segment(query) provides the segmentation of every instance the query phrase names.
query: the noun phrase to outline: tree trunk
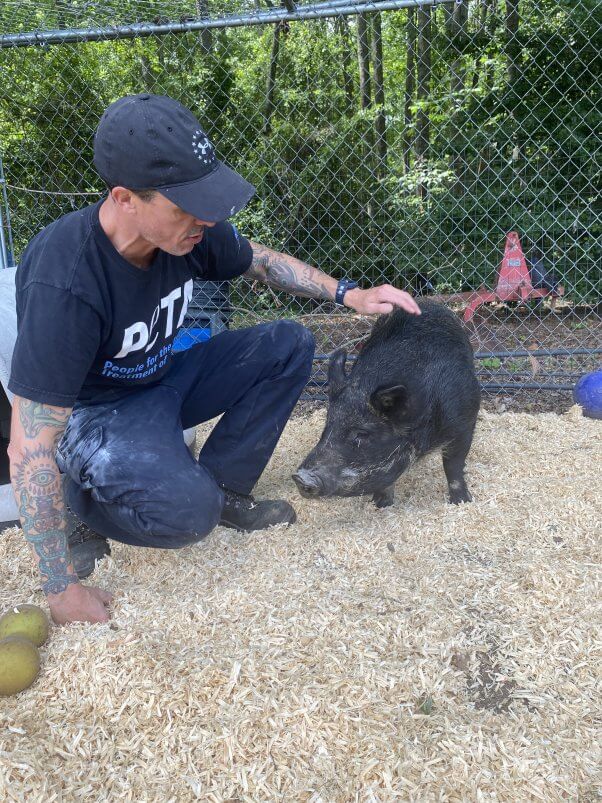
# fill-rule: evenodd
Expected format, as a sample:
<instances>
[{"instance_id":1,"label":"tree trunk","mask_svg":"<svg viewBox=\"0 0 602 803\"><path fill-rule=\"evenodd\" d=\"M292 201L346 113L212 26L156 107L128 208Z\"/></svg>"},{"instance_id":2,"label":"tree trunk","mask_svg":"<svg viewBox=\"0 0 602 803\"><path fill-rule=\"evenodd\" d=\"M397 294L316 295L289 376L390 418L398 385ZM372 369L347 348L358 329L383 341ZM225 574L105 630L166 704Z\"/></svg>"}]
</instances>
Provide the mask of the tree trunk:
<instances>
[{"instance_id":1,"label":"tree trunk","mask_svg":"<svg viewBox=\"0 0 602 803\"><path fill-rule=\"evenodd\" d=\"M57 21L57 29L63 30L67 27L65 19L65 9L63 4L56 3Z\"/></svg>"},{"instance_id":2,"label":"tree trunk","mask_svg":"<svg viewBox=\"0 0 602 803\"><path fill-rule=\"evenodd\" d=\"M416 120L416 129L415 148L416 158L419 168L424 168L428 159L430 135L430 123L428 113L425 105L429 98L431 78L431 7L421 6L418 10L417 98L419 105ZM423 199L426 195L426 188L421 182L418 187L418 195Z\"/></svg>"},{"instance_id":3,"label":"tree trunk","mask_svg":"<svg viewBox=\"0 0 602 803\"><path fill-rule=\"evenodd\" d=\"M490 9L490 0L481 0L478 18L477 29L475 37L479 45L479 49L475 58L474 67L471 84L473 89L476 89L479 83L481 67L481 62L487 48L492 38L487 36L487 29L488 13ZM485 43L481 44L483 38Z\"/></svg>"},{"instance_id":4,"label":"tree trunk","mask_svg":"<svg viewBox=\"0 0 602 803\"><path fill-rule=\"evenodd\" d=\"M371 105L370 66L370 49L369 32L367 18L365 13L360 13L357 17L357 38L358 64L360 84L360 105L361 109L368 109Z\"/></svg>"},{"instance_id":5,"label":"tree trunk","mask_svg":"<svg viewBox=\"0 0 602 803\"><path fill-rule=\"evenodd\" d=\"M467 38L468 7L467 0L456 0L452 12L448 14L446 22L448 40L454 52L454 57L450 65L450 88L452 104L449 127L449 137L451 156L450 166L457 178L456 190L460 190L466 171L466 165L461 140L462 134L459 123L459 119L464 101L463 94L465 83L465 73L463 61L463 54L466 46Z\"/></svg>"},{"instance_id":6,"label":"tree trunk","mask_svg":"<svg viewBox=\"0 0 602 803\"><path fill-rule=\"evenodd\" d=\"M481 12L478 25L479 51L475 57L474 69L471 84L473 89L477 89L481 80L482 63L485 58L495 36L499 23L499 18L497 12L498 0L482 0ZM477 175L481 175L489 165L491 158L491 147L486 141L480 149L476 169ZM489 96L493 90L494 84L494 65L492 60L487 64L483 78L482 95Z\"/></svg>"},{"instance_id":7,"label":"tree trunk","mask_svg":"<svg viewBox=\"0 0 602 803\"><path fill-rule=\"evenodd\" d=\"M274 103L276 79L279 55L281 34L287 23L283 22L279 22L274 25L273 34L272 47L266 85L266 94L264 108L264 120L263 133L267 135L271 132L271 120L274 108Z\"/></svg>"},{"instance_id":8,"label":"tree trunk","mask_svg":"<svg viewBox=\"0 0 602 803\"><path fill-rule=\"evenodd\" d=\"M357 43L358 67L360 86L360 107L363 112L372 106L370 72L370 34L368 18L365 13L359 13L357 17ZM362 202L365 206L365 211L372 228L374 221L374 207L371 189L373 173L373 156L374 134L371 122L366 118L362 118L359 122L360 145L363 159L362 171L365 171L365 178L360 179L364 188L360 192Z\"/></svg>"},{"instance_id":9,"label":"tree trunk","mask_svg":"<svg viewBox=\"0 0 602 803\"><path fill-rule=\"evenodd\" d=\"M385 102L385 96L383 70L383 59L381 13L377 12L372 15L372 81L374 89L374 100L377 107L375 119L376 151L378 160L377 169L378 178L383 178L386 173L387 152Z\"/></svg>"},{"instance_id":10,"label":"tree trunk","mask_svg":"<svg viewBox=\"0 0 602 803\"><path fill-rule=\"evenodd\" d=\"M387 173L387 152L385 98L383 67L382 22L380 11L370 16L371 28L372 81L375 109L374 126L375 156L376 160L375 173L372 183L373 187L372 207L375 220L382 221L385 216L387 204L387 195L383 181ZM380 275L384 275L386 271L385 253L387 236L385 232L388 227L383 224L374 227L372 234L373 240L374 268Z\"/></svg>"},{"instance_id":11,"label":"tree trunk","mask_svg":"<svg viewBox=\"0 0 602 803\"><path fill-rule=\"evenodd\" d=\"M505 37L505 43L507 66L508 84L513 90L520 75L519 58L520 44L518 40L519 16L519 0L506 0Z\"/></svg>"},{"instance_id":12,"label":"tree trunk","mask_svg":"<svg viewBox=\"0 0 602 803\"><path fill-rule=\"evenodd\" d=\"M201 46L203 52L207 54L211 53L213 48L213 43L212 30L208 28L200 30L199 35L199 39ZM210 17L208 0L195 0L197 16L200 19L207 19Z\"/></svg>"},{"instance_id":13,"label":"tree trunk","mask_svg":"<svg viewBox=\"0 0 602 803\"><path fill-rule=\"evenodd\" d=\"M513 124L513 143L511 159L515 175L524 186L522 159L523 151L523 139L520 128L520 122L517 118L516 107L520 102L520 93L517 85L520 79L520 44L518 39L519 19L519 0L506 0L505 35L505 46L507 69L507 86L509 90L506 94L506 102L510 108L509 115Z\"/></svg>"},{"instance_id":14,"label":"tree trunk","mask_svg":"<svg viewBox=\"0 0 602 803\"><path fill-rule=\"evenodd\" d=\"M416 41L417 37L416 16L416 9L408 7L407 12L406 39L406 63L405 82L404 105L404 164L406 174L411 168L411 163L412 141L411 129L413 118L411 107L414 101L414 97L416 81Z\"/></svg>"},{"instance_id":15,"label":"tree trunk","mask_svg":"<svg viewBox=\"0 0 602 803\"><path fill-rule=\"evenodd\" d=\"M351 74L350 37L349 29L347 21L344 17L335 18L335 26L339 34L341 45L341 63L343 83L343 87L348 108L352 108L354 100L353 82Z\"/></svg>"}]
</instances>

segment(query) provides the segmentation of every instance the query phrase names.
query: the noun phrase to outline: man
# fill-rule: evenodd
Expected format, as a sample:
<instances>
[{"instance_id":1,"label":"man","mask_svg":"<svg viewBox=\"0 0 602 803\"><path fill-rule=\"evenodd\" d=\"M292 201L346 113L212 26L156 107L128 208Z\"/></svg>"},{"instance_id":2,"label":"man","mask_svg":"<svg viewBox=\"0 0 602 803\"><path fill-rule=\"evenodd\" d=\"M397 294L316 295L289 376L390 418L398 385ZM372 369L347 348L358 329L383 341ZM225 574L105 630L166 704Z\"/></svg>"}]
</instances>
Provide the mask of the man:
<instances>
[{"instance_id":1,"label":"man","mask_svg":"<svg viewBox=\"0 0 602 803\"><path fill-rule=\"evenodd\" d=\"M15 394L10 445L11 477L23 529L39 568L52 617L57 624L75 621L101 622L109 618L110 593L78 582L91 574L97 558L109 553L108 538L139 546L177 548L201 540L218 524L247 532L295 520L295 512L286 500L254 500L250 493L268 461L310 373L313 350L312 334L293 321L281 321L221 334L186 351L172 354L172 342L184 319L195 277L217 281L244 275L303 296L333 300L364 313L388 312L397 304L416 314L420 310L408 294L387 285L363 290L294 259L245 240L227 220L249 202L255 188L220 162L193 114L170 98L142 94L117 100L104 112L95 135L94 164L110 191L103 201L60 218L37 235L27 248L17 273L18 334L8 388ZM195 462L184 444L182 431L222 414Z\"/></svg>"}]
</instances>

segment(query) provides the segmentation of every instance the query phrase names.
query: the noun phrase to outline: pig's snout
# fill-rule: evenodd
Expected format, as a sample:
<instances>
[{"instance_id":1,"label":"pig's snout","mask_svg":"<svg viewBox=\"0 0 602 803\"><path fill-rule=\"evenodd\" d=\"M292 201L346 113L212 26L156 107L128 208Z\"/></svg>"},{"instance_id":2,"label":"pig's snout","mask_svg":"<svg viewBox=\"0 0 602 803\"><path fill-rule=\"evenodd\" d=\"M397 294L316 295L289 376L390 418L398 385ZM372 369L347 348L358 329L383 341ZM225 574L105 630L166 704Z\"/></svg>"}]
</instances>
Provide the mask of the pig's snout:
<instances>
[{"instance_id":1,"label":"pig's snout","mask_svg":"<svg viewBox=\"0 0 602 803\"><path fill-rule=\"evenodd\" d=\"M305 469L300 469L293 475L293 479L302 495L311 497L323 494L324 490L324 482L317 474Z\"/></svg>"}]
</instances>

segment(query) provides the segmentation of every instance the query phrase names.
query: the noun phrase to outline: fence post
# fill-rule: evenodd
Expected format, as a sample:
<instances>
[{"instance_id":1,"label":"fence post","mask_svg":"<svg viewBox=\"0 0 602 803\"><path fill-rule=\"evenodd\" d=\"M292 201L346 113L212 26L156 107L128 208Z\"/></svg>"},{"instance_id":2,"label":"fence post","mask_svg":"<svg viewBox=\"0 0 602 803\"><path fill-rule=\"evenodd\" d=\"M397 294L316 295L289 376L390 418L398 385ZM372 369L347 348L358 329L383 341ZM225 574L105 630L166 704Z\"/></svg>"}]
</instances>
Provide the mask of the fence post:
<instances>
[{"instance_id":1,"label":"fence post","mask_svg":"<svg viewBox=\"0 0 602 803\"><path fill-rule=\"evenodd\" d=\"M2 199L0 203L0 269L7 268L13 266L13 260L12 237L10 226L10 218L3 167L2 157L0 152L0 184L2 195ZM3 219L6 217L6 225ZM6 235L5 232L5 224L6 226Z\"/></svg>"}]
</instances>

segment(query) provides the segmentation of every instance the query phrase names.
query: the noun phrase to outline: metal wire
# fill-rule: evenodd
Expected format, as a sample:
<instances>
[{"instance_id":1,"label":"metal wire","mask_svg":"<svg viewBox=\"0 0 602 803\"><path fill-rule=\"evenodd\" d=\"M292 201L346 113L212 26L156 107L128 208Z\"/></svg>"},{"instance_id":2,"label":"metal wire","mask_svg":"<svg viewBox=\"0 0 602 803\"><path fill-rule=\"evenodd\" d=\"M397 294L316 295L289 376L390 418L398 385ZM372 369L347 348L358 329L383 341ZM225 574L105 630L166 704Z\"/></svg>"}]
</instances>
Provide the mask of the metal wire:
<instances>
[{"instance_id":1,"label":"metal wire","mask_svg":"<svg viewBox=\"0 0 602 803\"><path fill-rule=\"evenodd\" d=\"M602 20L593 3L583 0L561 5L550 0L399 0L263 3L259 0L138 0L71 3L7 2L0 5L0 165L4 164L0 213L4 260L17 260L31 237L56 218L102 196L101 183L92 166L92 136L104 107L121 95L144 91L173 95L197 114L226 162L245 175L258 189L257 198L235 219L239 229L252 238L320 267L333 276L349 275L365 286L388 282L420 294L434 294L462 316L467 292L496 286L507 233L516 230L535 285L565 290L559 298L485 304L467 324L486 392L510 388L544 392L570 389L575 378L598 367L602 334L600 307L602 248L597 186L602 156L597 118L602 78ZM356 343L367 336L372 320L307 300L296 300L241 279L232 285L230 326L242 326L277 317L297 317L314 332L318 344L315 377L322 371L321 360L337 347Z\"/></svg>"}]
</instances>

